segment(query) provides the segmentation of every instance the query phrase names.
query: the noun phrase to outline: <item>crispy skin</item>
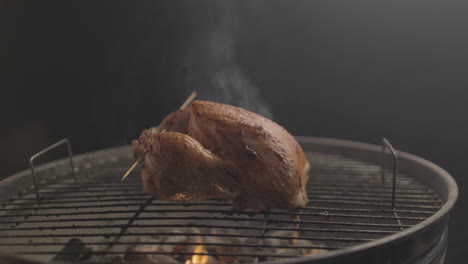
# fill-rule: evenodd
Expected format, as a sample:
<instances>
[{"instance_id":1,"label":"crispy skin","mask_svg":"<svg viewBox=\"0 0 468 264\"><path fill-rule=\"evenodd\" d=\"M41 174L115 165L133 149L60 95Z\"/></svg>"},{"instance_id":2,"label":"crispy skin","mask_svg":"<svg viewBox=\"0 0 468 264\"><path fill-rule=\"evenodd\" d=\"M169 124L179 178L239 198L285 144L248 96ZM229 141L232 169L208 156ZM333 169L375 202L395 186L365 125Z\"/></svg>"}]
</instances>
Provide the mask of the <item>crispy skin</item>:
<instances>
[{"instance_id":1,"label":"crispy skin","mask_svg":"<svg viewBox=\"0 0 468 264\"><path fill-rule=\"evenodd\" d=\"M238 107L205 101L194 101L190 107L170 114L162 122L159 127L144 130L139 139L133 141L134 153L137 158L145 153L145 164L141 174L145 192L162 199L181 201L196 200L210 198L233 199L235 209L252 209L258 211L274 207L279 208L293 208L305 206L308 201L305 187L308 179L309 164L298 142L282 127L268 119Z\"/></svg>"}]
</instances>

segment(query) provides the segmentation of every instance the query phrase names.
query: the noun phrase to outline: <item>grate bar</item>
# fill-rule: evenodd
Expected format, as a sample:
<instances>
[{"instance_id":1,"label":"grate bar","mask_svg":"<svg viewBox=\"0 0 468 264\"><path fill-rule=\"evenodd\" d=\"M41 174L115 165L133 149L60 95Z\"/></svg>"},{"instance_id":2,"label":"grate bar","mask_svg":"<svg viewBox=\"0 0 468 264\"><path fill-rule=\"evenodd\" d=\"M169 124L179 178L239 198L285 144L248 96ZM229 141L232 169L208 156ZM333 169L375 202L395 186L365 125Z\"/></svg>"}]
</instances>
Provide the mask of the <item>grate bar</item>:
<instances>
[{"instance_id":1,"label":"grate bar","mask_svg":"<svg viewBox=\"0 0 468 264\"><path fill-rule=\"evenodd\" d=\"M46 190L59 190L57 191L66 190L70 190L70 191L74 190L78 190L83 192L90 191L103 191L107 190L112 191L126 191L124 190L141 191L142 189L142 185L138 186L121 186L123 185L117 186L90 186L43 186L45 185L41 186L41 189ZM50 184L53 185L55 184Z\"/></svg>"},{"instance_id":2,"label":"grate bar","mask_svg":"<svg viewBox=\"0 0 468 264\"><path fill-rule=\"evenodd\" d=\"M396 210L374 209L345 208L321 207L306 207L301 210L314 211L319 211L319 214L314 213L310 213L304 212L298 213L295 215L304 215L308 216L313 215L323 215L323 212L327 211L346 212L351 212L372 213L373 216L376 213L391 213L395 212L413 214L433 214L433 211L404 210ZM223 214L230 215L234 213L238 214L242 214L251 216L255 214L249 211L233 211L229 209L212 209L208 210L204 209L189 209L185 210L181 209L169 209L165 210L159 209L157 210L148 210L148 212L161 212L165 213L170 212L186 212L190 213L194 212L215 213L219 213ZM132 212L127 210L120 210L116 211L100 211L99 213L105 214L112 213L125 213ZM271 215L285 215L289 216L289 212L275 211L271 211ZM0 215L0 217L10 217L25 216L27 215L16 214L14 215ZM35 214L35 216L56 216L56 213L51 213L49 214ZM76 212L82 214L95 214L95 211L91 211L87 212ZM220 204L207 204L211 206L216 205L225 206ZM157 205L162 207L165 205ZM183 204L178 206L185 206Z\"/></svg>"},{"instance_id":3,"label":"grate bar","mask_svg":"<svg viewBox=\"0 0 468 264\"><path fill-rule=\"evenodd\" d=\"M297 215L306 216L320 216L335 217L358 218L381 219L395 219L395 216L389 215L390 216L378 215L372 215L352 214L348 214L326 213L326 215L323 213L301 213ZM225 217L210 217L192 216L187 217L153 217L153 219L166 220L172 219L173 220L180 220L184 219L189 220L223 220L221 221L230 220L241 221L243 220L248 221L255 220L255 218ZM147 210L144 212L151 213L161 213L178 212L187 213L198 212L215 213L208 210L196 211L188 210ZM411 216L401 216L400 219L407 220L424 220L425 218L421 217ZM114 214L117 213L131 213L135 211L131 210L127 211L122 210L120 211L109 211ZM89 212L92 214L100 213L102 212ZM296 220L288 220L291 222L296 222ZM57 213L53 214L53 212L50 216L57 215ZM269 220L272 221L279 221L277 220ZM63 212L59 214L64 215ZM34 214L37 216L39 214ZM245 213L248 214L248 212Z\"/></svg>"},{"instance_id":4,"label":"grate bar","mask_svg":"<svg viewBox=\"0 0 468 264\"><path fill-rule=\"evenodd\" d=\"M432 214L436 211L407 210L399 209L393 209L389 210L385 209L377 209L355 208L344 208L324 207L320 207L308 206L300 209L312 210L349 212L358 212L381 213L392 213L396 210L397 212L404 213L431 214ZM206 202L201 203L193 202L189 202L191 207L201 206L220 207L232 206L232 203L228 202L224 203ZM173 207L178 206L186 207L188 204L185 202L178 203L176 202L158 202L159 203L153 205L161 206L159 207L169 206ZM48 202L48 204L59 203L76 203L97 202L94 200L67 200L69 201ZM231 209L227 210L209 210L214 211L221 213L240 213L251 214L251 212L243 211L233 211ZM99 202L107 202L122 201L122 199L98 199ZM144 196L140 198L125 198L126 201L131 200L141 200L148 199L150 196ZM27 203L5 203L4 206L23 205L27 205ZM289 215L289 212L283 212L271 211L272 214L280 214ZM84 198L80 196L79 198ZM31 198L33 200L35 199Z\"/></svg>"},{"instance_id":5,"label":"grate bar","mask_svg":"<svg viewBox=\"0 0 468 264\"><path fill-rule=\"evenodd\" d=\"M351 222L341 222L326 220L328 221L299 221L277 220L270 220L270 222L289 224L318 224L325 225L356 226L370 227L389 228L398 228L401 226L395 224L373 223ZM80 221L84 222L95 221L108 221L129 220L129 218L122 217L106 218L86 218L68 219L46 220L39 220L17 221L4 221L0 222L1 223L56 223L71 222ZM198 217L194 219L194 217L166 217L164 218L160 217L139 217L138 220L207 220L209 219L214 220L218 220L217 218L209 218L201 219ZM262 222L263 219L256 218L258 219L235 218L236 219L228 218L218 219L224 221L237 221L258 222ZM400 225L405 228L412 226L410 225ZM269 229L274 229L270 227Z\"/></svg>"},{"instance_id":6,"label":"grate bar","mask_svg":"<svg viewBox=\"0 0 468 264\"><path fill-rule=\"evenodd\" d=\"M309 188L313 193L322 194L354 194L354 193L358 194L362 193L362 195L374 195L377 197L390 197L391 193L391 190L376 190L374 193L370 190L365 190L358 188L351 189L351 188L346 189L342 188L324 188L315 186L310 188ZM48 197L42 196L40 200L44 201L48 199L49 203L54 200L73 199L77 198L78 199L84 198L91 199L98 199L102 197L130 197L135 196L145 198L149 196L141 192L136 192L134 193L105 194L89 195L68 195L65 197L55 196ZM435 198L439 197L436 194L427 192L419 192L409 191L405 192L397 191L398 197L430 197ZM21 198L15 198L9 199L10 204L15 201L35 201L35 198L19 197ZM57 192L46 192L52 194L57 194ZM63 193L69 193L68 191Z\"/></svg>"},{"instance_id":7,"label":"grate bar","mask_svg":"<svg viewBox=\"0 0 468 264\"><path fill-rule=\"evenodd\" d=\"M81 203L79 204L86 203L107 202L112 202L133 201L145 201L148 197L139 195L142 196L138 198L134 198L116 199L118 198L110 199L99 199L77 200L73 200L53 201L47 201L47 204L68 204ZM17 202L19 203L5 203L2 205L7 206L15 206L22 205L20 206L27 205L33 205L36 203L21 203Z\"/></svg>"},{"instance_id":8,"label":"grate bar","mask_svg":"<svg viewBox=\"0 0 468 264\"><path fill-rule=\"evenodd\" d=\"M47 194L51 194L55 195L60 194L70 194L71 190L74 193L106 193L117 192L126 194L131 193L136 194L141 192L142 188L117 188L87 189L76 189L74 190L70 189L67 191L60 191L57 189L50 188L51 191L42 191L45 188L41 188L41 195ZM385 188L366 183L356 184L347 184L343 182L340 186L347 188L357 188L361 190L365 190L372 189L376 190L389 191L393 191L389 187ZM425 189L421 188L417 188L401 187L401 189L412 191L421 191L427 193L431 193ZM336 188L336 182L335 185L331 184L321 183L319 187L331 187ZM25 195L32 194L34 190L29 190L26 192L20 194Z\"/></svg>"},{"instance_id":9,"label":"grate bar","mask_svg":"<svg viewBox=\"0 0 468 264\"><path fill-rule=\"evenodd\" d=\"M379 194L386 193L392 193L392 189L388 188L377 187L377 186L371 188L367 188L360 186L352 187L334 186L330 185L326 186L322 185L314 184L309 186L308 185L308 190L319 191L339 191L346 192L344 191L354 192L377 193L381 193ZM400 188L395 192L398 194L411 194L430 195L437 196L432 190L428 189L422 189L414 190L408 189Z\"/></svg>"},{"instance_id":10,"label":"grate bar","mask_svg":"<svg viewBox=\"0 0 468 264\"><path fill-rule=\"evenodd\" d=\"M354 208L343 208L323 207L305 207L300 209L305 210L315 210L328 211L349 212L358 212L377 213L391 213L395 210L379 209L374 209ZM434 214L435 211L430 211L410 210L404 210L400 209L398 210L394 209L398 212L404 213L423 214Z\"/></svg>"},{"instance_id":11,"label":"grate bar","mask_svg":"<svg viewBox=\"0 0 468 264\"><path fill-rule=\"evenodd\" d=\"M99 186L86 185L82 186L49 186L55 184L49 183L51 185L42 185L40 190L76 190L80 192L93 191L124 191L126 190L141 191L143 185L132 185L123 187L122 185L110 185L105 187ZM349 179L349 181L344 181L340 183L340 187L367 187L390 190L392 191L392 184L387 184L389 183L382 184L375 178L375 182L371 182L368 178L365 182L361 182L357 179ZM318 177L314 176L314 179L311 179L307 185L311 187L315 186L326 187L337 187L336 182L337 178L330 179L330 175L324 176L322 180ZM405 181L401 181L396 183L405 186L401 186L403 190L422 190L427 191L427 187L423 185L411 185ZM98 184L105 184L105 182L95 183ZM320 181L320 184L315 183L316 181ZM30 191L34 191L31 188Z\"/></svg>"},{"instance_id":12,"label":"grate bar","mask_svg":"<svg viewBox=\"0 0 468 264\"><path fill-rule=\"evenodd\" d=\"M392 190L392 184L387 183L383 184L376 180L376 182L370 182L368 177L364 182L357 181L359 179L349 179L349 181L344 181L338 186L336 184L337 177L333 177L333 179L330 179L330 175L335 176L335 173L331 173L328 175L324 175L323 178L314 175L314 178L310 180L307 186L314 187L312 186L328 187L369 187L383 189ZM112 185L107 186L106 182L98 182L94 183L91 183L96 185L101 184L106 184L106 187L98 186L87 185L81 186L56 186L52 187L49 185L53 185L57 183L49 183L46 185L42 185L40 189L53 190L60 190L62 189L71 190L88 191L84 188L103 190L124 191L128 189L133 190L141 190L141 185L136 185L138 184L128 186L120 184L120 185ZM402 184L401 189L406 190L422 190L427 191L427 187L421 184L414 185L410 185L407 181L399 181L398 184ZM320 184L317 184L316 181L320 181ZM344 179L339 178L340 181ZM34 191L31 188L30 191Z\"/></svg>"},{"instance_id":13,"label":"grate bar","mask_svg":"<svg viewBox=\"0 0 468 264\"><path fill-rule=\"evenodd\" d=\"M264 258L290 258L297 257L297 255L288 255L284 254L280 255L276 254L256 254L234 253L209 253L179 252L175 253L159 252L153 252L155 251L147 252L138 252L116 251L109 252L99 251L93 251L94 254L104 254L108 255L112 254L119 255L123 254L134 255L174 255L189 256L196 255L219 256L242 257L256 257L258 256ZM58 252L50 251L22 251L16 253L19 254L28 255L35 254L33 255L40 254L44 254L46 255L55 254ZM87 252L73 251L60 251L60 254L65 254L74 255L82 253L86 253Z\"/></svg>"},{"instance_id":14,"label":"grate bar","mask_svg":"<svg viewBox=\"0 0 468 264\"><path fill-rule=\"evenodd\" d=\"M315 186L310 186L308 189L315 193L329 193L333 194L334 193L338 194L339 193L371 195L390 197L393 190L387 189L361 188L344 188L337 186L333 187ZM397 194L400 196L405 197L405 196L410 197L418 196L425 197L438 197L437 194L430 191L418 190L420 191L404 190L397 190Z\"/></svg>"},{"instance_id":15,"label":"grate bar","mask_svg":"<svg viewBox=\"0 0 468 264\"><path fill-rule=\"evenodd\" d=\"M85 208L96 208L115 207L119 207L140 206L142 203L124 203L120 204L109 204L87 205L65 206L43 206L39 208L45 210L70 209L76 209L74 210ZM361 205L375 206L384 207L391 206L391 203L387 203L383 202L382 203L374 202L356 201L342 200L312 199L312 203L346 204ZM413 208L428 209L437 209L441 207L437 206L425 205L413 204L403 204L398 206L401 208L408 208L415 209ZM26 207L22 208L0 208L0 212L3 211L16 211L31 210L38 209L35 207Z\"/></svg>"},{"instance_id":16,"label":"grate bar","mask_svg":"<svg viewBox=\"0 0 468 264\"><path fill-rule=\"evenodd\" d=\"M195 243L191 242L159 242L150 241L146 242L118 242L113 245L171 245L190 246L195 245L211 246L232 247L236 247L257 248L259 244L250 244L228 243L213 243L199 242ZM320 246L316 245L300 246L283 245L263 245L263 248L280 248L303 249L322 249L329 250L343 248L339 246ZM69 242L61 243L56 242L48 243L50 242L26 243L15 243L17 242L9 243L1 243L0 241L0 246L37 246L60 246L70 244L74 244ZM86 242L86 245L92 246L93 245L107 245L109 242Z\"/></svg>"},{"instance_id":17,"label":"grate bar","mask_svg":"<svg viewBox=\"0 0 468 264\"><path fill-rule=\"evenodd\" d=\"M0 238L40 238L49 237L53 238L66 237L103 237L108 238L121 236L119 237L127 236L125 237L136 236L175 236L173 235L182 236L200 236L223 237L250 238L279 239L285 239L292 240L290 239L301 240L331 241L342 242L366 242L371 241L374 239L364 238L340 237L329 237L301 236L297 237L293 236L272 236L264 235L232 234L224 234L202 233L187 233L179 232L181 233L163 232L146 232L142 233L124 233L120 234L112 233L89 233L77 234L71 233L49 234L31 234L25 235L21 234L9 235L0 235Z\"/></svg>"},{"instance_id":18,"label":"grate bar","mask_svg":"<svg viewBox=\"0 0 468 264\"><path fill-rule=\"evenodd\" d=\"M319 232L342 233L354 233L358 234L362 233L375 234L390 234L395 233L395 231L381 230L365 230L343 229L319 228L308 228L276 227L266 227L264 226L260 227L225 225L194 224L191 223L187 224L149 224L145 225L141 224L135 224L131 225L132 228L181 228L186 227L209 228L244 230L261 230L262 233L273 230L278 231L304 231ZM50 226L28 227L15 228L11 229L1 228L0 231L9 231L14 230L19 231L32 230L36 231L72 229L97 229L120 228L124 229L129 227L129 224L117 224L113 225L82 225L60 226ZM401 222L399 222L398 227L401 227Z\"/></svg>"},{"instance_id":19,"label":"grate bar","mask_svg":"<svg viewBox=\"0 0 468 264\"><path fill-rule=\"evenodd\" d=\"M319 203L341 204L357 205L368 206L377 206L382 208L383 207L390 207L393 205L389 202L380 202L382 203L374 202L362 202L358 201L338 200L313 200L309 202L316 204ZM440 208L440 206L432 205L434 206L426 205L414 205L402 204L398 206L401 208L408 208L412 209L416 208L423 209L432 209L436 210Z\"/></svg>"},{"instance_id":20,"label":"grate bar","mask_svg":"<svg viewBox=\"0 0 468 264\"><path fill-rule=\"evenodd\" d=\"M48 197L43 197L40 199L45 200L53 201L51 200L71 199L80 199L84 198L93 199L98 199L101 197L125 197L140 196L143 198L148 198L148 195L140 192L138 193L128 194L108 194L88 195L67 195L66 197L60 196L52 197L54 196ZM35 200L35 198L26 198L22 197L20 198L15 198L9 199L9 203L16 201L26 201ZM54 192L48 192L51 194Z\"/></svg>"},{"instance_id":21,"label":"grate bar","mask_svg":"<svg viewBox=\"0 0 468 264\"><path fill-rule=\"evenodd\" d=\"M327 200L334 199L341 200L341 199L349 201L388 201L388 199L380 197L372 197L360 196L362 197L343 195L333 195L329 194L331 195L312 195L308 196L309 199L318 200ZM397 200L400 202L412 203L425 204L431 204L441 202L441 200L439 199L404 199L398 198Z\"/></svg>"},{"instance_id":22,"label":"grate bar","mask_svg":"<svg viewBox=\"0 0 468 264\"><path fill-rule=\"evenodd\" d=\"M325 195L337 195L344 196L344 195L352 197L369 197L386 198L391 197L391 193L374 192L364 191L349 191L351 190L343 191L333 191L327 190L329 191L321 190L314 190L313 192L314 194ZM427 192L423 193L405 193L407 194L402 193L397 196L400 198L405 198L408 200L418 199L441 200L434 194L427 194Z\"/></svg>"},{"instance_id":23,"label":"grate bar","mask_svg":"<svg viewBox=\"0 0 468 264\"><path fill-rule=\"evenodd\" d=\"M309 198L330 198L341 197L360 198L364 199L368 198L372 198L376 200L381 200L386 201L389 199L383 199L386 198L392 197L390 195L380 194L373 194L376 196L371 196L366 193L362 193L362 195L351 193L353 192L336 192L318 191L314 191L314 194L320 194L313 196L309 196ZM41 197L42 203L46 202L48 204L56 204L79 203L85 203L106 202L111 202L122 201L122 198L104 199L100 199L101 195L97 196L78 196L75 198L89 198L85 200L74 200L67 196L67 199L59 198L53 198L49 199L45 197ZM399 201L406 202L419 202L417 201L441 202L437 196L433 195L399 195ZM28 199L16 199L9 202L3 203L4 206L9 205L34 205L37 203L31 202L23 202L21 203L13 201L31 201L36 199L30 198ZM127 197L137 196L137 198L125 198L125 201L137 201L146 199L148 197L141 194L129 195ZM107 197L115 197L115 195L107 195ZM55 200L59 200L61 201L53 201Z\"/></svg>"},{"instance_id":24,"label":"grate bar","mask_svg":"<svg viewBox=\"0 0 468 264\"><path fill-rule=\"evenodd\" d=\"M382 183L381 179L378 173L373 174L369 175L362 175L362 171L361 174L352 175L348 174L337 174L332 170L328 171L318 172L314 177L314 181L321 180L327 180L330 174L334 174L334 178L346 181L365 181L371 183L380 184L384 186L389 185L391 186L391 184L384 182ZM403 183L407 186L412 187L425 187L424 185L414 179L408 177L404 177L403 174L397 174L398 180L397 178L398 183Z\"/></svg>"},{"instance_id":25,"label":"grate bar","mask_svg":"<svg viewBox=\"0 0 468 264\"><path fill-rule=\"evenodd\" d=\"M393 193L392 187L387 184L376 183L362 182L354 183L358 181L340 182L339 187L346 188L352 188L384 190L391 190ZM325 180L320 180L320 184L313 182L316 181L312 178L306 186L312 186L329 187L337 187L336 180L338 179L331 179L328 176ZM398 189L406 190L421 191L428 191L427 186L421 186L418 188L411 186L407 186L406 183L399 183Z\"/></svg>"},{"instance_id":26,"label":"grate bar","mask_svg":"<svg viewBox=\"0 0 468 264\"><path fill-rule=\"evenodd\" d=\"M337 211L348 212L360 212L381 213L385 213L389 212L391 213L395 210L398 212L405 213L432 214L436 211L413 210L397 209L384 209L352 208L316 207L312 206L308 206L300 209L317 210ZM158 201L157 206L181 206L185 207L189 204L191 207L202 206L217 206L221 207L232 206L233 204L229 202L218 203L214 202L189 202L191 203L183 202L164 202ZM234 211L230 210L219 210L220 213L244 213L250 215L252 214L252 212L240 211ZM88 200L70 200L66 202L73 203L77 203L88 202ZM4 203L5 206L12 205L24 205L28 203ZM149 196L144 196L136 199L135 200L141 200L149 198ZM121 199L117 199L113 200L110 199L106 201L122 201ZM273 214L278 214L281 212L272 211ZM50 202L47 204L60 203L62 202ZM98 199L99 202L107 200L102 199ZM125 201L133 200L125 198ZM289 215L289 212L282 213ZM0 215L0 217L5 216L9 216L7 215ZM83 196L79 196L78 198L83 198ZM30 199L35 200L34 197Z\"/></svg>"},{"instance_id":27,"label":"grate bar","mask_svg":"<svg viewBox=\"0 0 468 264\"><path fill-rule=\"evenodd\" d=\"M330 175L334 175L334 178L351 181L362 180L368 181L373 180L379 181L379 172L371 175L362 175L362 171L357 172L355 175L351 174L344 174L341 172L337 174L336 170L332 170L328 169L320 172L320 169L314 168L314 179L327 179ZM46 184L49 185L54 185L52 184L60 185L56 187L66 187L70 188L74 187L76 189L83 187L89 186L91 187L96 184L101 184L105 183L110 187L122 187L123 183L116 183L114 178L109 178L108 180L104 178L97 181L95 179L89 180L83 182L79 182L76 186L66 186L69 184L66 182L61 182L56 180L52 180ZM397 173L398 181L403 182L407 185L409 184L412 186L424 187L426 186L412 178L408 177L403 174ZM134 180L129 180L128 187L137 187L141 186L141 182ZM90 176L101 176L99 175L93 175L89 173L85 175L78 175L84 178ZM383 185L391 185L388 183L383 183ZM375 182L378 183L382 185L382 182Z\"/></svg>"}]
</instances>

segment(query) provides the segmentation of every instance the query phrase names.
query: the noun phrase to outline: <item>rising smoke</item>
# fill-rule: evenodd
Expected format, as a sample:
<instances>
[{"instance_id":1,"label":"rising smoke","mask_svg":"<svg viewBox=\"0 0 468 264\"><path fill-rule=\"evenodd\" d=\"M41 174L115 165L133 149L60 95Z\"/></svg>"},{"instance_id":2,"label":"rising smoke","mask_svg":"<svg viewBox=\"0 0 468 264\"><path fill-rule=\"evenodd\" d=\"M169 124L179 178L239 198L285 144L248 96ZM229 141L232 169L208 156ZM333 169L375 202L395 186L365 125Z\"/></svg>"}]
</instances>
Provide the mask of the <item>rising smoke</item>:
<instances>
[{"instance_id":1,"label":"rising smoke","mask_svg":"<svg viewBox=\"0 0 468 264\"><path fill-rule=\"evenodd\" d=\"M233 105L241 107L269 118L272 117L271 111L264 101L260 97L258 88L252 83L236 61L236 49L235 45L239 24L238 5L236 1L210 1L210 6L203 10L209 13L211 21L205 25L208 29L195 38L189 49L189 53L186 59L187 73L187 87L189 91L195 90L199 92L200 98Z\"/></svg>"}]
</instances>

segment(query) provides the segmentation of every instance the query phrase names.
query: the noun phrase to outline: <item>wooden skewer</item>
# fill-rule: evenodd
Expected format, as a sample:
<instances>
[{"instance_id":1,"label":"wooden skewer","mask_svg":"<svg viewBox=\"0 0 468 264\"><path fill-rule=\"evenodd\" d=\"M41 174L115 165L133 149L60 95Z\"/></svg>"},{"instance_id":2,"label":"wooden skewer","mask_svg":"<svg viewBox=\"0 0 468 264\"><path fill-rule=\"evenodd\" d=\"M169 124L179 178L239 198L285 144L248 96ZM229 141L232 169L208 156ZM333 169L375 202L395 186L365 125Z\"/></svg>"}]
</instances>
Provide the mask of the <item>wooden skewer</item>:
<instances>
[{"instance_id":1,"label":"wooden skewer","mask_svg":"<svg viewBox=\"0 0 468 264\"><path fill-rule=\"evenodd\" d=\"M194 91L194 92L191 93L191 94L182 105L179 109L182 110L189 106L192 101L196 98L197 94L198 93Z\"/></svg>"},{"instance_id":2,"label":"wooden skewer","mask_svg":"<svg viewBox=\"0 0 468 264\"><path fill-rule=\"evenodd\" d=\"M123 176L120 181L124 181L135 168L143 159L147 152L146 150L134 163L127 171ZM192 101L196 98L197 94L197 92L192 92L191 94L182 105L179 109L182 110L188 107ZM165 129L164 129L160 132L165 132Z\"/></svg>"},{"instance_id":3,"label":"wooden skewer","mask_svg":"<svg viewBox=\"0 0 468 264\"><path fill-rule=\"evenodd\" d=\"M142 160L144 157L146 153L146 151L144 154L139 157L136 161L127 171L123 176L121 179L121 181L125 180L128 176L134 169Z\"/></svg>"}]
</instances>

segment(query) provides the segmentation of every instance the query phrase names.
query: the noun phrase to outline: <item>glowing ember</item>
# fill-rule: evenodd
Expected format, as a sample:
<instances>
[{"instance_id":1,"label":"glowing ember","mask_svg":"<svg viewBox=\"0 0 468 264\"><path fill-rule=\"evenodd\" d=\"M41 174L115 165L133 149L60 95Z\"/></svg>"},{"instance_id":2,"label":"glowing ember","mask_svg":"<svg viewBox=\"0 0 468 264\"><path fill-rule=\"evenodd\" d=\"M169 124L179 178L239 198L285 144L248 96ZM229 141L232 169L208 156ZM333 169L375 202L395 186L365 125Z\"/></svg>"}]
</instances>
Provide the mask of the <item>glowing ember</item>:
<instances>
[{"instance_id":1,"label":"glowing ember","mask_svg":"<svg viewBox=\"0 0 468 264\"><path fill-rule=\"evenodd\" d=\"M298 243L298 239L291 239L291 243L292 245L296 245ZM299 232L295 231L296 232L293 232L292 236L296 238L300 237L299 236Z\"/></svg>"},{"instance_id":2,"label":"glowing ember","mask_svg":"<svg viewBox=\"0 0 468 264\"><path fill-rule=\"evenodd\" d=\"M203 245L197 245L194 250L194 255L192 255L192 258L186 261L185 264L205 264L208 262L209 256L207 255L197 255L200 254L206 254L208 253L205 249ZM200 241L199 243L201 243Z\"/></svg>"}]
</instances>

